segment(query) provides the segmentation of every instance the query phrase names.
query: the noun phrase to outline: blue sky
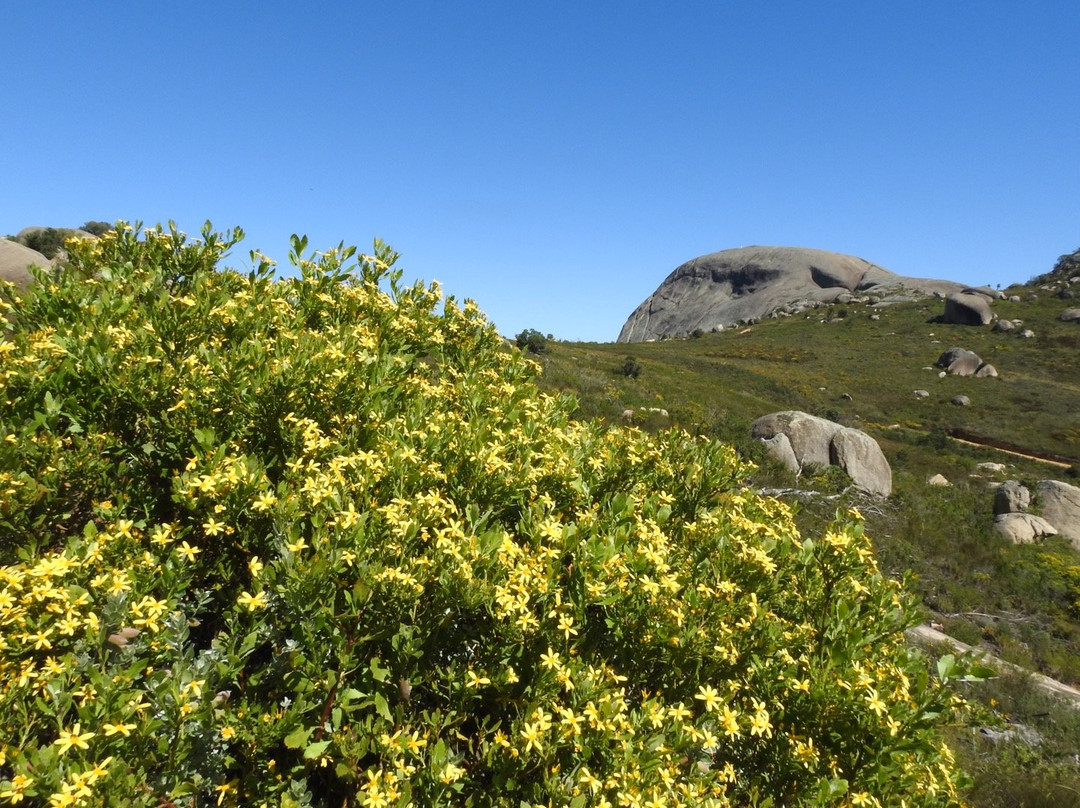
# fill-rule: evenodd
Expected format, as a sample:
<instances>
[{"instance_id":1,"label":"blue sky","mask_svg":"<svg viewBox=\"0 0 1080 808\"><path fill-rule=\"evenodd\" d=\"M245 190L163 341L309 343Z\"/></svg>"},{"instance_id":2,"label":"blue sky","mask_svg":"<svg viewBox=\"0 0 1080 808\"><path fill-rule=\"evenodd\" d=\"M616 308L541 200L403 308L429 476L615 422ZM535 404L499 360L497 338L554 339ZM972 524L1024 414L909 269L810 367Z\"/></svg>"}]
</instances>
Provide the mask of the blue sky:
<instances>
[{"instance_id":1,"label":"blue sky","mask_svg":"<svg viewBox=\"0 0 1080 808\"><path fill-rule=\"evenodd\" d=\"M306 233L315 248L382 238L398 250L407 276L440 280L449 294L475 299L505 335L530 326L563 339L613 341L626 317L679 264L703 253L750 244L809 246L858 255L902 274L993 284L1025 281L1080 245L1080 1L1009 2L587 2L83 3L6 1L0 8L4 117L0 130L0 234L30 225L75 226L89 219L173 221L193 234L207 218L220 228L239 225L249 234L230 262L241 267L254 247L284 262L291 232Z\"/></svg>"}]
</instances>

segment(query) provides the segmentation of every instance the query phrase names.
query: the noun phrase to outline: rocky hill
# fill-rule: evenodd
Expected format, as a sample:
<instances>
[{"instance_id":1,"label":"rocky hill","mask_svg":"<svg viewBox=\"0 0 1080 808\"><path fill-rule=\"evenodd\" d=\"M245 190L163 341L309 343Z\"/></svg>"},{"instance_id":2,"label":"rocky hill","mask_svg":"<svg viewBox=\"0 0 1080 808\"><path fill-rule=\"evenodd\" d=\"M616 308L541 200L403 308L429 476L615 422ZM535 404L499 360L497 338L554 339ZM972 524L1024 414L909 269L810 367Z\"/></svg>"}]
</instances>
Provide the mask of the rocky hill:
<instances>
[{"instance_id":1,"label":"rocky hill","mask_svg":"<svg viewBox=\"0 0 1080 808\"><path fill-rule=\"evenodd\" d=\"M791 314L813 306L836 302L846 302L858 296L872 303L905 300L936 293L944 295L963 291L962 283L902 276L860 258L824 250L806 248L753 246L726 250L696 258L676 268L630 316L618 336L618 342L639 342L686 335L698 331L707 331L779 314Z\"/></svg>"}]
</instances>

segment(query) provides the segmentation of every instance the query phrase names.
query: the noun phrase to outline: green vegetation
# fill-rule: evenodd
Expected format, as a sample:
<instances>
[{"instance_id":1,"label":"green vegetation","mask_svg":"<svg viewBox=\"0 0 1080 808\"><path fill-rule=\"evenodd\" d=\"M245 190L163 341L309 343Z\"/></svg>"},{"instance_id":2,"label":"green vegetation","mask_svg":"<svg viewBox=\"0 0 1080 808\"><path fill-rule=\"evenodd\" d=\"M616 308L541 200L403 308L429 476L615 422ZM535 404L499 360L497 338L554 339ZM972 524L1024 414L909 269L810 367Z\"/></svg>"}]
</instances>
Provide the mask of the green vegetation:
<instances>
[{"instance_id":1,"label":"green vegetation","mask_svg":"<svg viewBox=\"0 0 1080 808\"><path fill-rule=\"evenodd\" d=\"M545 353L548 349L548 339L540 332L534 329L526 329L515 336L515 343L518 348L526 350L530 353L535 354L540 354Z\"/></svg>"},{"instance_id":2,"label":"green vegetation","mask_svg":"<svg viewBox=\"0 0 1080 808\"><path fill-rule=\"evenodd\" d=\"M898 582L879 572L859 517L841 508L821 531L799 534L787 506L744 487L750 467L726 446L673 429L652 434L571 419L572 400L535 389L536 363L504 343L471 302L442 301L436 286L403 286L393 253L378 241L371 256L343 246L308 257L306 239L294 238L291 258L301 277L280 281L258 253L248 274L216 268L240 232L188 241L172 227L138 232L124 226L73 247L68 270L7 298L7 340L1 343L0 480L0 800L25 805L535 806L955 805L962 780L938 731L962 706L946 685L968 674L948 656L931 677L924 658L906 648L902 631L919 618Z\"/></svg>"},{"instance_id":3,"label":"green vegetation","mask_svg":"<svg viewBox=\"0 0 1080 808\"><path fill-rule=\"evenodd\" d=\"M63 250L67 239L87 233L96 236L101 236L112 229L113 225L100 221L87 221L79 229L44 227L31 230L20 237L14 236L8 237L12 240L38 252L50 259L54 258Z\"/></svg>"},{"instance_id":4,"label":"green vegetation","mask_svg":"<svg viewBox=\"0 0 1080 808\"><path fill-rule=\"evenodd\" d=\"M751 483L758 488L807 490L789 498L804 536L818 533L841 505L860 507L881 568L894 579L913 571L910 585L921 600L926 619L939 621L949 634L1024 666L1073 684L1080 683L1080 555L1062 538L1030 546L1013 546L992 529L992 484L1007 479L1061 479L1074 484L1074 471L953 439L958 431L1074 462L1080 455L1080 413L1074 404L1080 388L1075 361L1080 325L1058 319L1066 304L1038 284L1062 284L1066 255L1052 274L1007 291L1022 302L996 301L993 307L1001 318L1020 318L1036 337L935 322L943 303L934 299L873 309L880 319L869 320L870 310L846 303L847 316L841 319L833 307L693 339L634 344L635 359L644 371L632 381L617 370L627 345L560 343L560 352L543 358L542 388L576 393L579 417L617 422L625 408L665 407L672 419L651 418L640 426L652 430L674 425L725 440L758 466ZM870 501L849 490L842 474L804 474L797 480L748 439L749 425L760 414L796 408L866 431L878 440L893 467L895 495L884 501ZM963 744L961 762L978 772L984 783L970 797L978 805L1063 805L1065 787L1080 793L1080 771L1047 756L1044 769L1030 764L1027 795L1013 803L986 798L991 791L1014 795L1005 781L1017 776L1017 768L1001 760L999 783L988 783L997 765L985 759L993 750ZM940 354L955 345L973 350L999 370L999 379L940 377L934 364ZM1036 801L1034 784L1043 776L1064 785ZM1062 719L1068 742L1080 749L1077 724ZM928 477L941 473L952 483L947 488L928 485ZM971 406L958 408L950 401L959 394L970 396ZM979 468L985 462L1005 463L1004 472ZM916 399L913 390L930 390L929 399ZM1041 751L1024 752L1040 760Z\"/></svg>"}]
</instances>

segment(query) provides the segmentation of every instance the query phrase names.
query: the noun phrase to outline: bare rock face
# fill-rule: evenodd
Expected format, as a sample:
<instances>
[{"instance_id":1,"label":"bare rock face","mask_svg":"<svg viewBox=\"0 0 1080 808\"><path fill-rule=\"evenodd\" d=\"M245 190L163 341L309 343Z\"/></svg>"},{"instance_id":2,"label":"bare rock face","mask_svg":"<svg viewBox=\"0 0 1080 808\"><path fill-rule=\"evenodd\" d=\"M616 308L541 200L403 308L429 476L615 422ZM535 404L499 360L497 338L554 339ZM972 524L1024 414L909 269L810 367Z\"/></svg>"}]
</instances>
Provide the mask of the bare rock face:
<instances>
[{"instance_id":1,"label":"bare rock face","mask_svg":"<svg viewBox=\"0 0 1080 808\"><path fill-rule=\"evenodd\" d=\"M997 515L994 520L994 526L997 531L1015 544L1030 544L1041 538L1059 533L1046 519L1027 513L1012 512Z\"/></svg>"},{"instance_id":2,"label":"bare rock face","mask_svg":"<svg viewBox=\"0 0 1080 808\"><path fill-rule=\"evenodd\" d=\"M861 431L844 427L831 421L798 411L785 411L763 416L751 425L751 437L763 441L768 452L797 473L811 466L837 465L844 469L857 487L876 495L887 496L891 493L891 469L876 441Z\"/></svg>"},{"instance_id":3,"label":"bare rock face","mask_svg":"<svg viewBox=\"0 0 1080 808\"><path fill-rule=\"evenodd\" d=\"M8 239L0 238L0 280L10 281L20 287L24 287L30 284L33 280L28 270L29 266L47 267L51 266L50 260L40 253L23 245Z\"/></svg>"},{"instance_id":4,"label":"bare rock face","mask_svg":"<svg viewBox=\"0 0 1080 808\"><path fill-rule=\"evenodd\" d=\"M973 294L958 293L948 295L945 304L944 323L967 325L985 325L991 322L993 317L989 302L989 298L980 294Z\"/></svg>"},{"instance_id":5,"label":"bare rock face","mask_svg":"<svg viewBox=\"0 0 1080 808\"><path fill-rule=\"evenodd\" d=\"M705 331L821 304L852 300L855 295L874 295L883 303L929 295L959 292L964 286L953 282L903 277L858 257L809 248L753 246L727 250L699 257L676 268L650 296L629 316L618 337L618 342L637 342L684 335L699 329Z\"/></svg>"},{"instance_id":6,"label":"bare rock face","mask_svg":"<svg viewBox=\"0 0 1080 808\"><path fill-rule=\"evenodd\" d=\"M1042 506L1043 517L1055 527L1059 533L1070 539L1074 547L1080 551L1080 488L1061 482L1052 480L1043 480L1038 483L1038 493Z\"/></svg>"}]
</instances>

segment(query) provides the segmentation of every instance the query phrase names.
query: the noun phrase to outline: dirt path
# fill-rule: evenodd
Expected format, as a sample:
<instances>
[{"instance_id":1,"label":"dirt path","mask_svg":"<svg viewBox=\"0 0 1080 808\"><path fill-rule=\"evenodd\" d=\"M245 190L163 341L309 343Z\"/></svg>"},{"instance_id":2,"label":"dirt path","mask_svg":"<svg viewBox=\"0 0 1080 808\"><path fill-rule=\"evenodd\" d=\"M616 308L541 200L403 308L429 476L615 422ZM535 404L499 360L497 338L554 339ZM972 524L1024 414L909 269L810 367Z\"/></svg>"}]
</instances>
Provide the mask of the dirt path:
<instances>
[{"instance_id":1,"label":"dirt path","mask_svg":"<svg viewBox=\"0 0 1080 808\"><path fill-rule=\"evenodd\" d=\"M1041 674L1032 672L996 657L981 649L964 643L926 625L920 625L909 629L906 633L909 640L918 645L930 645L945 644L960 653L971 653L978 657L986 664L997 669L1015 672L1030 676L1033 684L1041 690L1064 700L1075 708L1080 709L1080 690Z\"/></svg>"},{"instance_id":2,"label":"dirt path","mask_svg":"<svg viewBox=\"0 0 1080 808\"><path fill-rule=\"evenodd\" d=\"M1047 457L1021 451L1017 449L1008 448L986 441L973 440L969 438L963 438L954 434L949 437L959 443L982 448L990 448L1002 453L1031 460L1059 468L1066 469L1070 468L1073 464L1067 462L1051 459Z\"/></svg>"}]
</instances>

